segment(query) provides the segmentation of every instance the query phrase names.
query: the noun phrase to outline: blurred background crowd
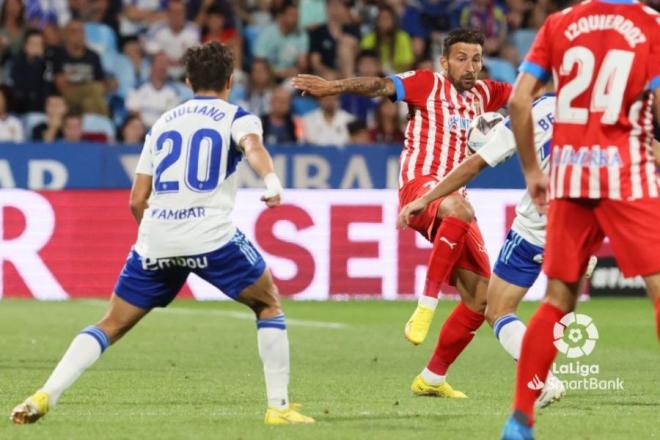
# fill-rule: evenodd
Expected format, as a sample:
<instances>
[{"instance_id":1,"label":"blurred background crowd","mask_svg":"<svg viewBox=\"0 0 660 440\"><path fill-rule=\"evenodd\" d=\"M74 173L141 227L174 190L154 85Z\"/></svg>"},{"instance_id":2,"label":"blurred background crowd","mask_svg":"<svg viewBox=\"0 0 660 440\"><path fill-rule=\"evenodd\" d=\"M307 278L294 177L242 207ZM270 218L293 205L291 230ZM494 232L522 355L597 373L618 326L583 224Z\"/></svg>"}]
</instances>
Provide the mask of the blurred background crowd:
<instances>
[{"instance_id":1,"label":"blurred background crowd","mask_svg":"<svg viewBox=\"0 0 660 440\"><path fill-rule=\"evenodd\" d=\"M486 34L484 76L513 83L518 65L547 15L569 5L570 1L530 0L213 0L0 0L0 141L141 143L147 130L163 112L192 97L192 92L184 85L181 59L188 47L214 39L230 46L235 54L234 81L230 101L263 118L265 143L347 144L396 143L402 141L405 110L390 101L354 96L328 97L318 100L295 93L287 80L299 73L312 73L328 78L383 75L414 69L438 69L442 39L450 29L458 26L478 28ZM659 0L648 2L658 9Z\"/></svg>"}]
</instances>

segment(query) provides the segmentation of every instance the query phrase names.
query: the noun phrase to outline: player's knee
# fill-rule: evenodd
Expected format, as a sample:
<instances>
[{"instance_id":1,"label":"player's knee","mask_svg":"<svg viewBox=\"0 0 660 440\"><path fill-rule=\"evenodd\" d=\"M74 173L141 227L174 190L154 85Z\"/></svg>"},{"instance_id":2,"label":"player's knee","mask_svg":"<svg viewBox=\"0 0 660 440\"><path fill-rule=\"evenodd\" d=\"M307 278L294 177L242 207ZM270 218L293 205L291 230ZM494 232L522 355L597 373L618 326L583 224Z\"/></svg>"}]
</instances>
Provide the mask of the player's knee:
<instances>
[{"instance_id":1,"label":"player's knee","mask_svg":"<svg viewBox=\"0 0 660 440\"><path fill-rule=\"evenodd\" d=\"M438 211L438 215L445 217L449 216L459 218L469 224L474 218L474 210L470 203L462 196L452 195L443 200Z\"/></svg>"},{"instance_id":2,"label":"player's knee","mask_svg":"<svg viewBox=\"0 0 660 440\"><path fill-rule=\"evenodd\" d=\"M516 312L515 307L510 307L505 305L499 304L495 304L487 303L485 311L485 317L490 326L493 326L495 322L503 316Z\"/></svg>"}]
</instances>

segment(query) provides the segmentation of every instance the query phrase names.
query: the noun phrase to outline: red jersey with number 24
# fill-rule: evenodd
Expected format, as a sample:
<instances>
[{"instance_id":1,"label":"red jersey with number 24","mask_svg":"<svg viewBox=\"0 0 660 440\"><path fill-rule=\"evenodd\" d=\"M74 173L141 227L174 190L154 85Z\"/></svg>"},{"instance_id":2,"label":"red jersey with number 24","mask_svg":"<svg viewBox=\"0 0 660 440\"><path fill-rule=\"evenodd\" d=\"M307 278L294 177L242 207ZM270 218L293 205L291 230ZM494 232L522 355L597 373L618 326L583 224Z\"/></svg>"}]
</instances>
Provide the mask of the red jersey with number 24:
<instances>
[{"instance_id":1,"label":"red jersey with number 24","mask_svg":"<svg viewBox=\"0 0 660 440\"><path fill-rule=\"evenodd\" d=\"M587 1L550 16L540 30L520 70L530 74L545 82L552 74L557 92L557 101L550 167L550 198L581 198L627 200L660 197L660 178L657 173L652 150L653 131L652 118L653 91L660 86L660 13L635 1L625 0Z\"/></svg>"}]
</instances>

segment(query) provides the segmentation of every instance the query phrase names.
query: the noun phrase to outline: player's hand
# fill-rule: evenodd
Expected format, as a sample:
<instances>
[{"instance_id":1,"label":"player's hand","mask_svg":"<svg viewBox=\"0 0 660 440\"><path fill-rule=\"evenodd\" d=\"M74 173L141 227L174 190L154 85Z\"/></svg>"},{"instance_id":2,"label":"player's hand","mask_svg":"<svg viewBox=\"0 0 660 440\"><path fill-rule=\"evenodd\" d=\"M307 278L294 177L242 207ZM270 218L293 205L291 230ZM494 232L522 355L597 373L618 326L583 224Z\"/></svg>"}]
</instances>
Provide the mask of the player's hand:
<instances>
[{"instance_id":1,"label":"player's hand","mask_svg":"<svg viewBox=\"0 0 660 440\"><path fill-rule=\"evenodd\" d=\"M292 86L301 91L303 95L308 94L318 97L333 95L337 93L334 85L334 81L330 81L318 76L306 74L300 74L292 79Z\"/></svg>"},{"instance_id":2,"label":"player's hand","mask_svg":"<svg viewBox=\"0 0 660 440\"><path fill-rule=\"evenodd\" d=\"M547 191L548 181L548 177L539 169L538 171L526 176L527 189L539 213L546 215L548 208L548 195Z\"/></svg>"},{"instance_id":3,"label":"player's hand","mask_svg":"<svg viewBox=\"0 0 660 440\"><path fill-rule=\"evenodd\" d=\"M399 214L397 223L397 227L402 229L406 228L409 224L411 217L421 214L426 208L428 204L423 198L419 198L410 203L409 203L402 208Z\"/></svg>"},{"instance_id":4,"label":"player's hand","mask_svg":"<svg viewBox=\"0 0 660 440\"><path fill-rule=\"evenodd\" d=\"M273 208L280 205L281 203L281 197L279 194L272 197L266 197L265 195L261 197L261 201L265 203L268 208Z\"/></svg>"}]
</instances>

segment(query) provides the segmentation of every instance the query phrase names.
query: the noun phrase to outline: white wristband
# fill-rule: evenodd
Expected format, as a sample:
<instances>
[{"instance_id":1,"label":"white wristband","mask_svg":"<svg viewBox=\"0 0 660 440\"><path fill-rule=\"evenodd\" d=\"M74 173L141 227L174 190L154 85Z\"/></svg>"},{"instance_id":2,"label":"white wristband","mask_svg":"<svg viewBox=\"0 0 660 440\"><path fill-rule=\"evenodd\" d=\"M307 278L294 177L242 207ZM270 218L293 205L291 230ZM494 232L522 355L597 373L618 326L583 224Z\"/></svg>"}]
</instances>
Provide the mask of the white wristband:
<instances>
[{"instance_id":1,"label":"white wristband","mask_svg":"<svg viewBox=\"0 0 660 440\"><path fill-rule=\"evenodd\" d=\"M268 199L279 195L281 197L283 193L283 188L280 181L278 177L275 173L268 173L263 179L266 187L266 191L263 196Z\"/></svg>"}]
</instances>

